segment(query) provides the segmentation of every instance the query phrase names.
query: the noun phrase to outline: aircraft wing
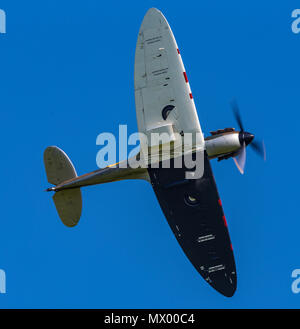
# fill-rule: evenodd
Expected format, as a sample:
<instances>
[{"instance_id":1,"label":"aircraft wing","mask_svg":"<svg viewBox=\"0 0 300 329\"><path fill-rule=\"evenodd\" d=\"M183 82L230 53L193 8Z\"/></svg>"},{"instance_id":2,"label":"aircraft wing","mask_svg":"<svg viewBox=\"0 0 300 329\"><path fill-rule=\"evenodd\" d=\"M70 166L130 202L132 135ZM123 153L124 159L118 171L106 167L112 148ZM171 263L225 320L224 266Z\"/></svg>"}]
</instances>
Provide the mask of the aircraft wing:
<instances>
[{"instance_id":1,"label":"aircraft wing","mask_svg":"<svg viewBox=\"0 0 300 329\"><path fill-rule=\"evenodd\" d=\"M204 175L198 179L186 179L186 168L174 168L174 157L170 162L170 168L166 169L160 166L156 168L149 166L148 171L152 185L165 216L176 238L187 256L196 269L208 283L225 296L232 296L236 288L236 271L234 258L226 222L211 168L206 152L203 151L205 144L186 72L175 39L168 23L162 13L156 9L152 8L146 13L139 32L135 56L135 69L134 76L136 111L139 132L146 134L149 140L150 133L199 133L200 137L197 142L197 149L204 154Z\"/></svg>"},{"instance_id":2,"label":"aircraft wing","mask_svg":"<svg viewBox=\"0 0 300 329\"><path fill-rule=\"evenodd\" d=\"M139 131L149 136L150 133L155 132L161 133L166 132L170 134L174 132L194 133L196 132L201 133L197 146L204 147L204 141L197 113L188 80L178 47L170 27L165 18L159 10L151 7L146 14L142 23L139 33L136 47L134 77L136 110L138 126Z\"/></svg>"},{"instance_id":3,"label":"aircraft wing","mask_svg":"<svg viewBox=\"0 0 300 329\"><path fill-rule=\"evenodd\" d=\"M196 269L207 282L219 292L228 297L232 296L236 289L237 281L236 270L233 252L226 221L210 164L207 154L205 152L204 161L204 173L201 178L189 180L185 179L186 168L177 169L171 164L171 169L157 168L147 168L154 191L166 218L177 240L188 258Z\"/></svg>"}]
</instances>

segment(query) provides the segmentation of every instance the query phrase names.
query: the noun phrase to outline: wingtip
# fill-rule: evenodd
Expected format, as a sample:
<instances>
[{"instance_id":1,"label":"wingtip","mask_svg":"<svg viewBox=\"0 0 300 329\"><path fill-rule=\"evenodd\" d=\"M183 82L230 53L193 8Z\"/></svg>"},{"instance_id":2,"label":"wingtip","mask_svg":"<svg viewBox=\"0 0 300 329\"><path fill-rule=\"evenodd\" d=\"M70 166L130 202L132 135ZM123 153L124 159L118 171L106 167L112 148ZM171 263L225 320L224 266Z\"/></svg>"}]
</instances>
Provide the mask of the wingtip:
<instances>
[{"instance_id":1,"label":"wingtip","mask_svg":"<svg viewBox=\"0 0 300 329\"><path fill-rule=\"evenodd\" d=\"M154 8L149 8L144 17L141 27L142 30L146 30L154 28L161 25L161 23L165 21L166 20L164 16L161 11L156 8L152 7Z\"/></svg>"},{"instance_id":2,"label":"wingtip","mask_svg":"<svg viewBox=\"0 0 300 329\"><path fill-rule=\"evenodd\" d=\"M152 7L148 9L146 14L149 13L157 13L161 14L161 11L155 7Z\"/></svg>"},{"instance_id":3,"label":"wingtip","mask_svg":"<svg viewBox=\"0 0 300 329\"><path fill-rule=\"evenodd\" d=\"M216 291L225 297L229 298L233 297L236 291L237 287L237 285L236 284L229 287L227 285L223 286L219 286L213 285L212 286Z\"/></svg>"},{"instance_id":4,"label":"wingtip","mask_svg":"<svg viewBox=\"0 0 300 329\"><path fill-rule=\"evenodd\" d=\"M237 288L237 276L235 268L235 264L230 271L223 272L222 270L220 273L216 272L212 275L210 277L211 281L209 283L211 286L213 288L219 293L224 296L229 298L234 296L235 293Z\"/></svg>"}]
</instances>

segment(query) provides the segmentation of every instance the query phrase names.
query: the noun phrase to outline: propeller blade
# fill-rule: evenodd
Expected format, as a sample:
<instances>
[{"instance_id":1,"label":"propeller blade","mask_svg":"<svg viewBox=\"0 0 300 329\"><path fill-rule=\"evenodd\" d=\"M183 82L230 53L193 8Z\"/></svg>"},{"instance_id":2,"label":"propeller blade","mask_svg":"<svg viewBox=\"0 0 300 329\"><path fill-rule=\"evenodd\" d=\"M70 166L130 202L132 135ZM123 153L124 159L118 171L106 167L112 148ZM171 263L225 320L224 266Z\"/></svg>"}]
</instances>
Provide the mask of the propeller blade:
<instances>
[{"instance_id":1,"label":"propeller blade","mask_svg":"<svg viewBox=\"0 0 300 329\"><path fill-rule=\"evenodd\" d=\"M232 110L235 118L239 126L241 131L244 131L244 127L242 121L240 112L239 107L236 101L237 100L232 100L231 103Z\"/></svg>"},{"instance_id":2,"label":"propeller blade","mask_svg":"<svg viewBox=\"0 0 300 329\"><path fill-rule=\"evenodd\" d=\"M240 150L236 157L233 157L233 159L237 167L241 174L244 174L244 172L246 161L246 145L244 142L243 145Z\"/></svg>"},{"instance_id":3,"label":"propeller blade","mask_svg":"<svg viewBox=\"0 0 300 329\"><path fill-rule=\"evenodd\" d=\"M266 153L265 146L263 141L260 141L254 140L250 145L255 152L264 159L265 162L266 160Z\"/></svg>"}]
</instances>

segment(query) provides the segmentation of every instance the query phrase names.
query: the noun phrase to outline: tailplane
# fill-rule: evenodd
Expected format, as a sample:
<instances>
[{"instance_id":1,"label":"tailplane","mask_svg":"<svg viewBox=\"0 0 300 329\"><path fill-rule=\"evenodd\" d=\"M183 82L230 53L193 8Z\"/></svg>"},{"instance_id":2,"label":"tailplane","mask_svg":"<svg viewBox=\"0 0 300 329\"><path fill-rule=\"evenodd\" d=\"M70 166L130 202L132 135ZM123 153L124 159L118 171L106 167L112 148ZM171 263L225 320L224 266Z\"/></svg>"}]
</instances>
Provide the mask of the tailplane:
<instances>
[{"instance_id":1,"label":"tailplane","mask_svg":"<svg viewBox=\"0 0 300 329\"><path fill-rule=\"evenodd\" d=\"M71 161L64 151L55 146L51 146L46 148L44 152L44 163L46 171L47 177L48 182L52 184L57 185L67 180L78 177L76 171ZM82 200L80 188L74 188L59 191L54 194L53 199L55 206L60 217L62 221L66 226L71 227L76 226L80 218L82 209ZM51 188L47 190L56 190Z\"/></svg>"}]
</instances>

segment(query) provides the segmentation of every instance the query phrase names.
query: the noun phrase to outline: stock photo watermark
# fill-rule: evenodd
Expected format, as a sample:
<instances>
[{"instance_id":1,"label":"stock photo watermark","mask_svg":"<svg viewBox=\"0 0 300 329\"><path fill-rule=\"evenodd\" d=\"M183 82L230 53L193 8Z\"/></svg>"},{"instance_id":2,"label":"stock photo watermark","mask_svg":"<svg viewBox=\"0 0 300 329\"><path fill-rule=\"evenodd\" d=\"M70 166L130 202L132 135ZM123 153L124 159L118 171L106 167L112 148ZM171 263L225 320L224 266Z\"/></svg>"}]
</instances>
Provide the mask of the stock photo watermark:
<instances>
[{"instance_id":1,"label":"stock photo watermark","mask_svg":"<svg viewBox=\"0 0 300 329\"><path fill-rule=\"evenodd\" d=\"M5 294L6 292L6 274L4 270L0 269L0 294Z\"/></svg>"},{"instance_id":2,"label":"stock photo watermark","mask_svg":"<svg viewBox=\"0 0 300 329\"><path fill-rule=\"evenodd\" d=\"M0 34L5 34L6 32L6 14L4 10L2 9L0 9Z\"/></svg>"},{"instance_id":3,"label":"stock photo watermark","mask_svg":"<svg viewBox=\"0 0 300 329\"><path fill-rule=\"evenodd\" d=\"M128 136L127 131L127 125L119 125L119 135L118 140L113 133L104 132L99 134L96 139L96 144L103 147L97 152L96 159L96 163L99 168L111 167L128 168L159 168L160 166L163 168L183 168L187 169L186 174L186 179L197 179L202 177L204 170L204 154L203 137L201 133L178 133L163 131L164 132L134 133ZM117 156L121 159L129 159L116 163ZM135 147L128 153L128 147Z\"/></svg>"},{"instance_id":4,"label":"stock photo watermark","mask_svg":"<svg viewBox=\"0 0 300 329\"><path fill-rule=\"evenodd\" d=\"M294 279L291 286L291 289L294 294L298 294L300 291L300 269L294 269L292 272L291 278L292 277Z\"/></svg>"},{"instance_id":5,"label":"stock photo watermark","mask_svg":"<svg viewBox=\"0 0 300 329\"><path fill-rule=\"evenodd\" d=\"M293 21L291 27L293 33L297 34L300 33L300 9L294 9L292 12L291 17L296 19L294 20Z\"/></svg>"}]
</instances>

